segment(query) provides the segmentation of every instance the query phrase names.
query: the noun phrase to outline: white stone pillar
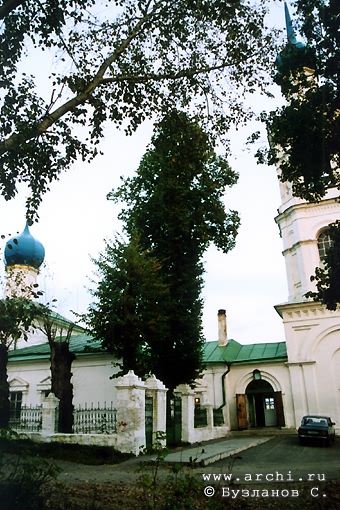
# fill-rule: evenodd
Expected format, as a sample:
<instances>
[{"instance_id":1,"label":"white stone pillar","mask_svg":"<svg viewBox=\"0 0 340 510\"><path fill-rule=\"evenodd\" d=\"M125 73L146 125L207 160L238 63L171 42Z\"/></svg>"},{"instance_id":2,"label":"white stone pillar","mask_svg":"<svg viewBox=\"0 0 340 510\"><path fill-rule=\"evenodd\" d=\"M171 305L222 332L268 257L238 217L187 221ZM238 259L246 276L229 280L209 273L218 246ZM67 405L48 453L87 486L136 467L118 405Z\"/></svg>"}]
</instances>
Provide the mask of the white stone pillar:
<instances>
[{"instance_id":1,"label":"white stone pillar","mask_svg":"<svg viewBox=\"0 0 340 510\"><path fill-rule=\"evenodd\" d=\"M316 363L313 361L309 362L304 362L301 364L303 373L304 381L304 386L306 390L307 409L307 413L316 413L320 414L320 408L318 400L317 381L317 377L315 371Z\"/></svg>"},{"instance_id":2,"label":"white stone pillar","mask_svg":"<svg viewBox=\"0 0 340 510\"><path fill-rule=\"evenodd\" d=\"M153 397L153 443L157 442L161 443L162 446L166 447L166 397L167 389L162 382L153 375L145 381L146 391L146 395ZM164 437L161 440L157 435L158 432L162 432Z\"/></svg>"},{"instance_id":3,"label":"white stone pillar","mask_svg":"<svg viewBox=\"0 0 340 510\"><path fill-rule=\"evenodd\" d=\"M214 427L214 420L213 409L213 405L209 404L206 404L201 407L205 409L206 409L207 415L207 427L211 429Z\"/></svg>"},{"instance_id":4,"label":"white stone pillar","mask_svg":"<svg viewBox=\"0 0 340 510\"><path fill-rule=\"evenodd\" d=\"M42 435L49 436L53 435L56 431L56 420L58 415L59 403L59 399L52 393L50 393L43 402L42 407Z\"/></svg>"},{"instance_id":5,"label":"white stone pillar","mask_svg":"<svg viewBox=\"0 0 340 510\"><path fill-rule=\"evenodd\" d=\"M291 385L293 402L294 404L294 419L296 429L300 425L301 419L304 415L308 413L307 407L308 407L306 392L304 381L302 368L301 363L297 362L298 363L288 363Z\"/></svg>"},{"instance_id":6,"label":"white stone pillar","mask_svg":"<svg viewBox=\"0 0 340 510\"><path fill-rule=\"evenodd\" d=\"M131 370L125 375L116 380L117 399L116 403L117 413L117 449L122 452L127 453L132 453L137 456L140 452L141 448L146 446L145 431L145 383Z\"/></svg>"},{"instance_id":7,"label":"white stone pillar","mask_svg":"<svg viewBox=\"0 0 340 510\"><path fill-rule=\"evenodd\" d=\"M194 426L194 405L195 392L191 389L189 385L180 385L176 388L174 393L179 395L181 397L182 405L182 435L181 440L184 442L191 443L195 441Z\"/></svg>"}]
</instances>

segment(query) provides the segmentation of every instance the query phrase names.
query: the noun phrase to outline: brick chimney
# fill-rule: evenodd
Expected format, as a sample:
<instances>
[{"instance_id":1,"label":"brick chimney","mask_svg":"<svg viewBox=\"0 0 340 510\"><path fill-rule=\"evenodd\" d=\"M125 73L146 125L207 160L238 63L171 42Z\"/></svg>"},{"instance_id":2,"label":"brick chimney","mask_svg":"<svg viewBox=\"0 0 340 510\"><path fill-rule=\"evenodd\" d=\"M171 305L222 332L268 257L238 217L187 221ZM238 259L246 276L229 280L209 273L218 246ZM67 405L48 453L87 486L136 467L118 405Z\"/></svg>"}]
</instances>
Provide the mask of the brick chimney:
<instances>
[{"instance_id":1,"label":"brick chimney","mask_svg":"<svg viewBox=\"0 0 340 510\"><path fill-rule=\"evenodd\" d=\"M226 310L222 309L221 309L219 310L218 311L218 345L223 347L227 345L228 340L227 339L227 327L226 314Z\"/></svg>"}]
</instances>

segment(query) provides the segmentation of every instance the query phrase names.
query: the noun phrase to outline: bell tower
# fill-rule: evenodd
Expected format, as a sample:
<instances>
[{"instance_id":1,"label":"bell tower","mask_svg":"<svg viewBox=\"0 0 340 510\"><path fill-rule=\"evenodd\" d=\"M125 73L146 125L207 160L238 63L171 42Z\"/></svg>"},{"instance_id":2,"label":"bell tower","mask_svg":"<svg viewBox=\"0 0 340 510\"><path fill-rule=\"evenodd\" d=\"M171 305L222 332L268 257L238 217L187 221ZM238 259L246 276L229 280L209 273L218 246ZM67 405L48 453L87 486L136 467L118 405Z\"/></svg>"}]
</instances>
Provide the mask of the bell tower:
<instances>
[{"instance_id":1,"label":"bell tower","mask_svg":"<svg viewBox=\"0 0 340 510\"><path fill-rule=\"evenodd\" d=\"M315 284L309 279L315 272L315 268L322 264L322 249L325 245L325 233L329 224L340 218L339 191L335 188L328 189L326 196L318 202L308 202L294 196L291 183L280 180L280 169L278 169L281 203L278 209L278 214L275 220L278 225L283 242L283 255L285 259L288 288L288 302L299 302L306 301L306 292L315 290ZM285 88L285 98L290 99L303 99L306 84L310 87L317 86L315 75L315 63L312 51L302 43L297 40L286 1L284 5L287 36L287 45L277 57L277 67L280 84L288 80L297 85L293 87L291 95ZM303 86L299 87L297 75L305 78ZM283 163L286 155L282 152L280 156Z\"/></svg>"},{"instance_id":2,"label":"bell tower","mask_svg":"<svg viewBox=\"0 0 340 510\"><path fill-rule=\"evenodd\" d=\"M292 394L294 405L294 415L291 420L298 426L303 415L310 413L332 415L334 420L339 424L340 420L340 311L328 311L325 306L306 297L306 292L315 290L315 285L310 278L315 272L315 268L322 265L322 258L327 248L327 226L340 218L339 190L331 187L319 202L308 202L293 195L291 183L279 181L281 201L275 220L278 226L283 243L283 255L285 260L288 289L288 297L287 302L274 306L283 321L285 333ZM279 56L277 62L279 72L284 67L285 71L289 70L289 59L292 52L304 51L304 45L297 42L286 2L285 11L288 41L287 46ZM313 71L308 65L301 70L307 73L309 79L314 79ZM303 93L302 89L297 93ZM286 157L282 152L282 158Z\"/></svg>"}]
</instances>

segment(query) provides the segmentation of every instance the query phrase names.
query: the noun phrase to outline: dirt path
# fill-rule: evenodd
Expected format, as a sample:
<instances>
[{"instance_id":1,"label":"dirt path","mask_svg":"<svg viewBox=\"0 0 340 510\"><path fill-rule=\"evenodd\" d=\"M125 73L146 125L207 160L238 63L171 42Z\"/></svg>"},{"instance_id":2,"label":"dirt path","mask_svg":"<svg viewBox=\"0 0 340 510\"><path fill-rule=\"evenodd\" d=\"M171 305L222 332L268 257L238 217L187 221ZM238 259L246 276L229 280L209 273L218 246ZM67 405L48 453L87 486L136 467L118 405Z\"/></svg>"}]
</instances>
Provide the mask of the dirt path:
<instances>
[{"instance_id":1,"label":"dirt path","mask_svg":"<svg viewBox=\"0 0 340 510\"><path fill-rule=\"evenodd\" d=\"M118 464L88 465L58 460L52 462L62 469L57 478L58 481L66 484L93 483L133 484L137 482L143 472L152 475L154 468L151 464L151 457L147 458L143 457L143 461L139 458L133 458ZM164 481L173 471L173 466L165 464L158 469L158 477ZM197 476L202 473L202 468L198 467L194 469L187 467L182 467L183 472L197 473Z\"/></svg>"},{"instance_id":2,"label":"dirt path","mask_svg":"<svg viewBox=\"0 0 340 510\"><path fill-rule=\"evenodd\" d=\"M154 490L146 483L141 483L141 476L145 473L151 477L153 468L145 458L136 458L114 465L101 465L97 466L80 464L66 461L53 461L53 463L60 467L61 471L57 478L57 483L53 483L49 495L51 503L47 508L53 510L85 510L142 510L154 507ZM172 466L164 465L157 472L157 486L156 491L159 497L163 493L162 484L168 479L172 472ZM199 501L195 506L195 510L205 510L206 506ZM185 467L183 469L192 474L196 471ZM199 468L197 468L197 478L199 475ZM203 498L199 492L199 500Z\"/></svg>"},{"instance_id":3,"label":"dirt path","mask_svg":"<svg viewBox=\"0 0 340 510\"><path fill-rule=\"evenodd\" d=\"M53 461L57 466L61 468L61 472L58 476L58 481L69 484L84 482L102 483L113 482L117 484L122 483L130 483L137 480L139 475L138 472L141 463L134 459L130 461L127 461L120 464L112 465L87 465L64 461Z\"/></svg>"}]
</instances>

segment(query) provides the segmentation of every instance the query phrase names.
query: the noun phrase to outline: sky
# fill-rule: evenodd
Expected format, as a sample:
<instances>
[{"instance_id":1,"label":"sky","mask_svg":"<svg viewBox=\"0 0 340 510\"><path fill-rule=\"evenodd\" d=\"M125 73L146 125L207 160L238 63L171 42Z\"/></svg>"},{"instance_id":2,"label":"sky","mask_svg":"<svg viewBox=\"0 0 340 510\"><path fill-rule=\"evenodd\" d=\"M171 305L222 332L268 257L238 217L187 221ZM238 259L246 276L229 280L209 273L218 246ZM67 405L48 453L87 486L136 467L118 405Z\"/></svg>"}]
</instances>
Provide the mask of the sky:
<instances>
[{"instance_id":1,"label":"sky","mask_svg":"<svg viewBox=\"0 0 340 510\"><path fill-rule=\"evenodd\" d=\"M229 161L233 169L239 173L239 183L225 193L225 207L238 210L241 218L241 225L234 250L225 255L211 247L205 255L205 274L203 326L204 335L207 341L217 340L217 313L220 308L227 310L227 336L242 343L284 341L284 330L280 319L273 306L287 300L286 273L278 227L274 221L280 202L279 188L275 168L258 165L252 153L245 148L246 137L259 127L253 124L231 134L231 154ZM52 183L39 211L40 220L31 227L31 234L41 241L45 248L45 267L41 273L39 282L47 300L57 298L58 312L70 318L74 318L70 310L80 313L85 312L91 300L90 290L95 269L92 258L97 258L104 247L104 239L110 240L121 227L117 217L120 207L106 200L107 193L120 184L120 176L131 176L137 168L152 135L152 123L146 122L131 138L108 126L101 147L105 155L97 157L91 164L78 162L56 182ZM21 232L25 225L25 190L8 203L0 197L0 233L8 237ZM274 0L271 19L278 26L283 27L283 4L278 0ZM274 109L275 102L267 104L261 100L256 107ZM275 90L279 102L279 90Z\"/></svg>"}]
</instances>

